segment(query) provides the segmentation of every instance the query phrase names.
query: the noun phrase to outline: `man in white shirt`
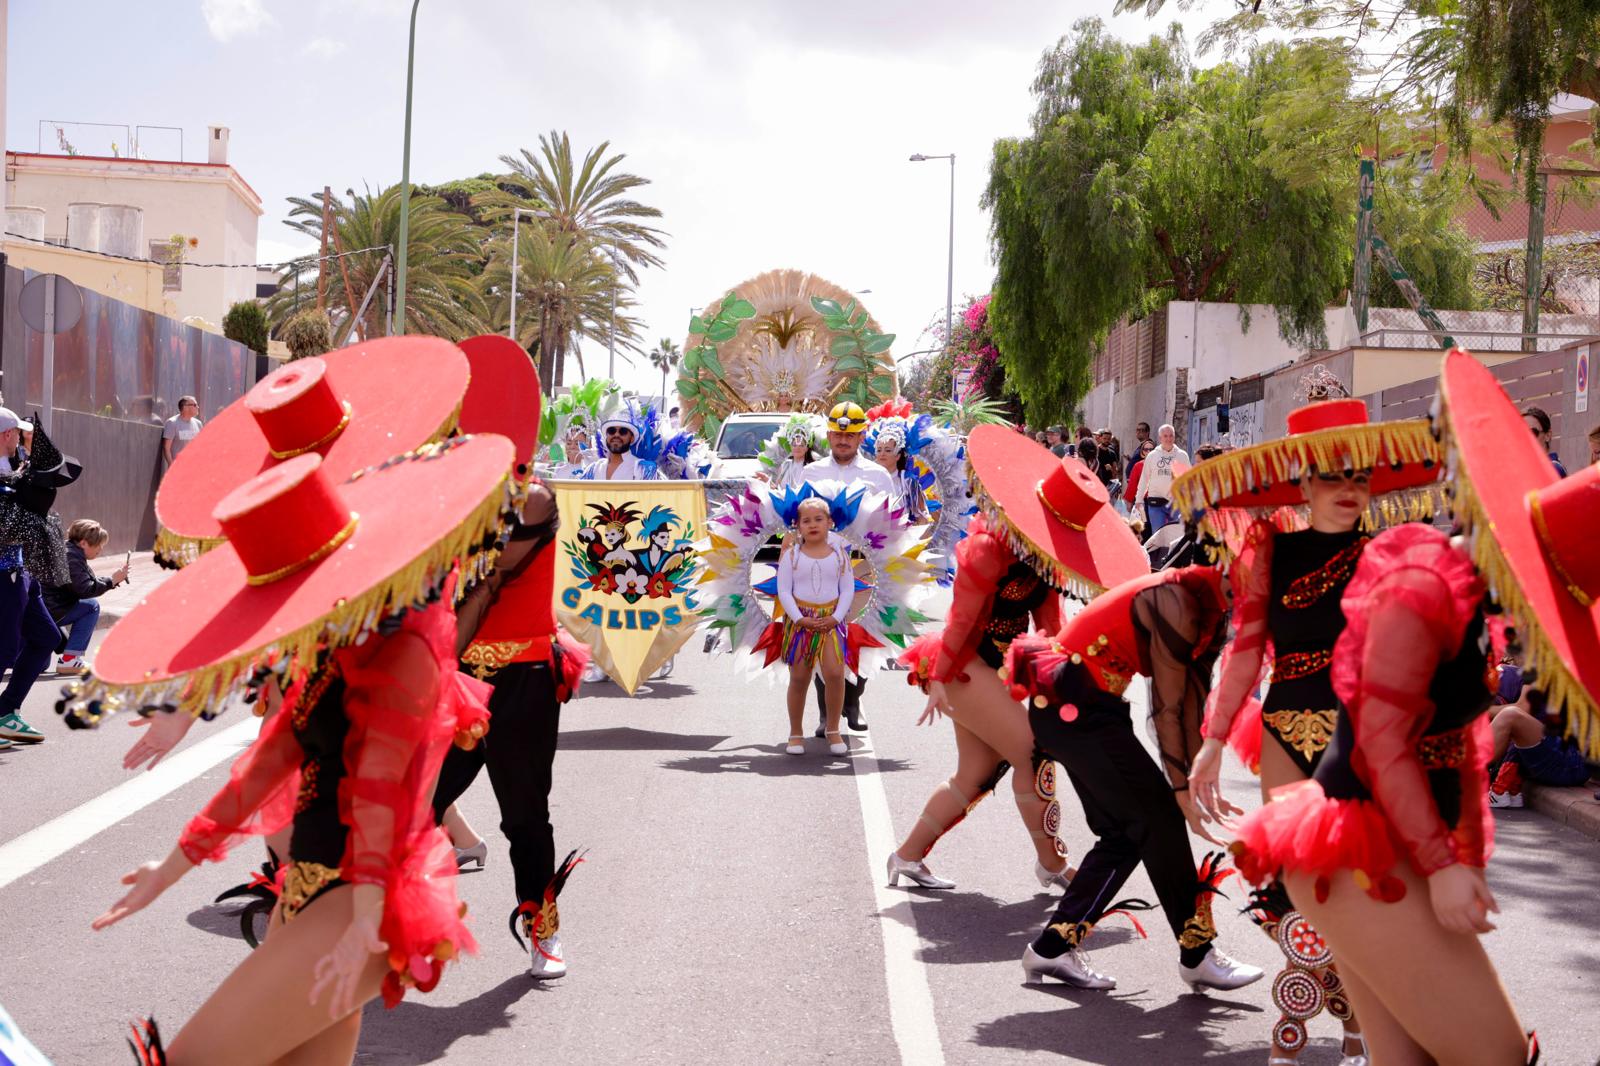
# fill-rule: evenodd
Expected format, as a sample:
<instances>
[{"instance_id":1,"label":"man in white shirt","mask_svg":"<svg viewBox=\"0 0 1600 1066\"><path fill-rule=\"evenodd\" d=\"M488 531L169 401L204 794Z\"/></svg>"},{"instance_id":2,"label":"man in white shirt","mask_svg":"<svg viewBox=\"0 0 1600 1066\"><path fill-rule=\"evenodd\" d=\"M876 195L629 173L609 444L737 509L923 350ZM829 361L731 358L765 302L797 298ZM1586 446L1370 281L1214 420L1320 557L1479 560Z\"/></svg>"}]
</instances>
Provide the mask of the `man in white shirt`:
<instances>
[{"instance_id":1,"label":"man in white shirt","mask_svg":"<svg viewBox=\"0 0 1600 1066\"><path fill-rule=\"evenodd\" d=\"M1164 526L1178 520L1178 515L1170 500L1170 492L1173 479L1188 469L1191 464L1188 454L1176 446L1174 426L1165 423L1158 430L1158 446L1145 458L1135 496L1135 506L1144 505L1148 535L1152 536Z\"/></svg>"},{"instance_id":2,"label":"man in white shirt","mask_svg":"<svg viewBox=\"0 0 1600 1066\"><path fill-rule=\"evenodd\" d=\"M639 459L631 451L635 441L635 430L632 422L621 413L603 421L601 431L607 453L591 462L583 473L583 478L591 480L648 480L651 476L644 470Z\"/></svg>"},{"instance_id":3,"label":"man in white shirt","mask_svg":"<svg viewBox=\"0 0 1600 1066\"><path fill-rule=\"evenodd\" d=\"M830 449L828 456L807 464L801 472L805 482L832 481L851 486L863 486L894 497L893 480L883 467L860 454L860 443L869 423L860 405L850 402L841 402L832 408L827 417L827 433ZM863 677L856 682L846 684L844 713L851 730L865 732L868 726L860 711L860 697L867 680ZM825 735L825 693L820 674L814 679L819 715L816 736Z\"/></svg>"},{"instance_id":4,"label":"man in white shirt","mask_svg":"<svg viewBox=\"0 0 1600 1066\"><path fill-rule=\"evenodd\" d=\"M178 414L167 420L163 429L162 451L166 463L169 467L189 441L196 437L203 426L203 422L198 416L199 405L195 397L185 395L178 400Z\"/></svg>"}]
</instances>

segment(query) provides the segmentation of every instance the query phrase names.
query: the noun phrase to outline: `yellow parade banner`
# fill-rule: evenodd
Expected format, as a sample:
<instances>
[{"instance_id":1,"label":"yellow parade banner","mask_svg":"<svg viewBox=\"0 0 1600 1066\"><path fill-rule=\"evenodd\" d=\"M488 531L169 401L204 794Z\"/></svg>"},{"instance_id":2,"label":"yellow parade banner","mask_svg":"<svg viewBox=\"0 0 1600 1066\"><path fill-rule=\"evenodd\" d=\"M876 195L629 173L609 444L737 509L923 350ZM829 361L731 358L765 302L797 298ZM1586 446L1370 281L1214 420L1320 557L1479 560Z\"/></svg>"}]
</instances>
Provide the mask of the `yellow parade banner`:
<instances>
[{"instance_id":1,"label":"yellow parade banner","mask_svg":"<svg viewBox=\"0 0 1600 1066\"><path fill-rule=\"evenodd\" d=\"M596 664L630 695L680 649L700 623L694 594L701 566L692 542L703 535L706 519L705 488L697 481L599 481L551 480L561 518L555 593L557 616L570 635L591 649Z\"/></svg>"}]
</instances>

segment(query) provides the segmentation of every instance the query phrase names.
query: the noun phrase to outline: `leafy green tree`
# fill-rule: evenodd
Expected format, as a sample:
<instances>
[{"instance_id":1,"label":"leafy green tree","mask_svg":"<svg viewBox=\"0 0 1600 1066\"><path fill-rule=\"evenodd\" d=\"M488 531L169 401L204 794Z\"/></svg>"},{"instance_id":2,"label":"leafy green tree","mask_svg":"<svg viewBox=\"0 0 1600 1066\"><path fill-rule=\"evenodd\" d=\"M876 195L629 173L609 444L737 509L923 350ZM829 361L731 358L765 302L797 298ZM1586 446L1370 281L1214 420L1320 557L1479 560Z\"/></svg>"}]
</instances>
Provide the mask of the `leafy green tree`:
<instances>
[{"instance_id":1,"label":"leafy green tree","mask_svg":"<svg viewBox=\"0 0 1600 1066\"><path fill-rule=\"evenodd\" d=\"M1350 90L1350 66L1317 43L1258 46L1240 62L1195 69L1178 27L1136 45L1112 40L1098 20L1083 20L1043 58L1033 87L1037 100L1030 136L997 141L984 202L991 209L997 276L987 318L1010 386L1021 396L1029 422L1046 423L1075 408L1088 386L1092 360L1114 323L1148 314L1172 299L1273 305L1284 339L1306 345L1324 343L1324 308L1340 300L1350 284L1354 238L1356 135L1349 126L1319 127L1288 106L1305 96L1324 102ZM1433 248L1417 211L1395 206L1398 229L1383 232L1391 244ZM1446 291L1466 293L1471 261L1446 255L1437 264L1455 270ZM1460 232L1444 224L1439 241Z\"/></svg>"},{"instance_id":2,"label":"leafy green tree","mask_svg":"<svg viewBox=\"0 0 1600 1066\"><path fill-rule=\"evenodd\" d=\"M486 331L487 309L475 277L483 261L483 231L437 196L413 195L410 201L409 252L405 331L457 339ZM333 346L342 345L353 331L361 339L382 335L389 305L389 279L380 283L359 322L353 316L377 278L390 249L398 244L401 190L397 184L376 192L347 190L344 198L333 196L330 210L341 256L326 265L327 310L334 323ZM288 270L278 292L268 300L268 320L276 326L317 299L317 263L302 261ZM320 241L323 210L321 192L306 198L292 197L287 226Z\"/></svg>"},{"instance_id":3,"label":"leafy green tree","mask_svg":"<svg viewBox=\"0 0 1600 1066\"><path fill-rule=\"evenodd\" d=\"M230 307L223 320L223 332L227 338L242 344L258 353L265 353L268 345L268 325L265 311L259 303L253 300L238 301Z\"/></svg>"},{"instance_id":4,"label":"leafy green tree","mask_svg":"<svg viewBox=\"0 0 1600 1066\"><path fill-rule=\"evenodd\" d=\"M579 342L584 338L604 345L611 329L612 302L615 297L615 337L619 347L637 351L642 326L630 312L635 304L610 257L590 242L537 222L526 222L518 228L518 286L516 339L532 352L536 347L541 381L549 387L562 386L567 353L578 354L580 375L586 379ZM489 261L480 278L493 322L507 322L510 315L510 234L490 244Z\"/></svg>"},{"instance_id":5,"label":"leafy green tree","mask_svg":"<svg viewBox=\"0 0 1600 1066\"><path fill-rule=\"evenodd\" d=\"M569 136L564 132L541 135L538 155L525 148L519 154L500 157L510 172L496 179L497 187L474 197L474 205L486 222L509 221L513 209L533 206L561 233L596 246L610 246L630 284L638 283L636 268L662 265L655 251L665 247L665 234L647 222L661 217L660 210L633 199L634 191L650 183L647 179L617 169L627 156L609 153L609 141L588 150L581 163L575 161Z\"/></svg>"}]
</instances>

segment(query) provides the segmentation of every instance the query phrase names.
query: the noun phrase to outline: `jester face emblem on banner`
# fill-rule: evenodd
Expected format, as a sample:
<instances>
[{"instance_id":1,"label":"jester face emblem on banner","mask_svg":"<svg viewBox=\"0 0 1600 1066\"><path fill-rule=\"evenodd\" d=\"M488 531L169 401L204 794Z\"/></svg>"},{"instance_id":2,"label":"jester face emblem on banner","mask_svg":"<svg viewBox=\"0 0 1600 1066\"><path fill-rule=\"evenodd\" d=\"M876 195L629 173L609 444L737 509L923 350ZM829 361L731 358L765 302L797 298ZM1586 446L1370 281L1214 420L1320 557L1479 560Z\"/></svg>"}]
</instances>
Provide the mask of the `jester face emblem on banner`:
<instances>
[{"instance_id":1,"label":"jester face emblem on banner","mask_svg":"<svg viewBox=\"0 0 1600 1066\"><path fill-rule=\"evenodd\" d=\"M694 591L701 565L692 544L704 524L704 494L700 484L664 482L558 483L554 484L563 524L562 550L570 564L557 591L557 611L568 632L591 648L597 664L630 695L680 648L699 623Z\"/></svg>"}]
</instances>

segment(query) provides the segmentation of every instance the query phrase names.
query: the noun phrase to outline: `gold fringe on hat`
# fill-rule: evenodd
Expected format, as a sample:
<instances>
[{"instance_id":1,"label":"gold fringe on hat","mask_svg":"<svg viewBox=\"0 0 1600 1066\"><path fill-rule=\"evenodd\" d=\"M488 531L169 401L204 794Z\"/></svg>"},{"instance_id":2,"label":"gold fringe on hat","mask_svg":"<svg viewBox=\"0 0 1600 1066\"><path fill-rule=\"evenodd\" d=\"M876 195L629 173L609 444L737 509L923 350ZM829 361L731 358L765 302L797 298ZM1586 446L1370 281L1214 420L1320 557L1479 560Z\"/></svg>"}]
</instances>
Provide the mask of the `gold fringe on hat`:
<instances>
[{"instance_id":1,"label":"gold fringe on hat","mask_svg":"<svg viewBox=\"0 0 1600 1066\"><path fill-rule=\"evenodd\" d=\"M1059 592L1086 603L1108 590L1105 587L1070 569L1033 541L1009 520L987 492L968 458L968 477L973 499L983 514L991 532L999 537L1015 555L1026 563L1043 579Z\"/></svg>"},{"instance_id":2,"label":"gold fringe on hat","mask_svg":"<svg viewBox=\"0 0 1600 1066\"><path fill-rule=\"evenodd\" d=\"M219 662L156 681L124 685L105 682L89 674L65 687L59 710L77 727L95 726L102 717L129 708L143 712L165 707L200 717L215 717L224 702L244 688L258 668L268 668L281 677L311 669L319 653L353 644L395 613L429 601L458 566L461 572L456 591L457 601L495 566L506 531L519 513L527 494L526 484L508 472L445 538L423 548L411 561L367 591L269 643L240 651ZM425 461L451 446L449 441L431 444L351 475L349 481L405 461Z\"/></svg>"},{"instance_id":3,"label":"gold fringe on hat","mask_svg":"<svg viewBox=\"0 0 1600 1066\"><path fill-rule=\"evenodd\" d=\"M168 569L180 569L192 563L205 553L226 542L226 537L198 537L185 535L171 530L159 524L153 547L154 562ZM419 445L419 449L449 438L457 429L463 404L459 401L454 410L437 431Z\"/></svg>"},{"instance_id":4,"label":"gold fringe on hat","mask_svg":"<svg viewBox=\"0 0 1600 1066\"><path fill-rule=\"evenodd\" d=\"M1567 732L1578 741L1590 761L1600 759L1600 709L1593 694L1570 672L1523 595L1519 582L1496 537L1492 521L1483 506L1472 480L1460 466L1450 436L1451 420L1442 388L1438 398L1438 423L1447 449L1453 485L1453 511L1468 541L1470 556L1486 583L1491 597L1513 616L1526 668L1537 676L1534 685L1545 693L1550 705L1566 709Z\"/></svg>"},{"instance_id":5,"label":"gold fringe on hat","mask_svg":"<svg viewBox=\"0 0 1600 1066\"><path fill-rule=\"evenodd\" d=\"M1447 510L1443 485L1436 482L1392 491L1372 498L1358 521L1358 527L1364 531L1375 532L1391 526L1416 521L1429 521ZM1227 529L1227 512L1242 512L1252 518L1274 519L1280 531L1287 532L1310 527L1310 510L1307 504L1279 506L1211 508L1202 511L1195 523L1214 562L1223 565L1233 562L1234 554L1229 545L1229 533L1239 532ZM1291 512L1295 520L1285 524L1279 512Z\"/></svg>"}]
</instances>

